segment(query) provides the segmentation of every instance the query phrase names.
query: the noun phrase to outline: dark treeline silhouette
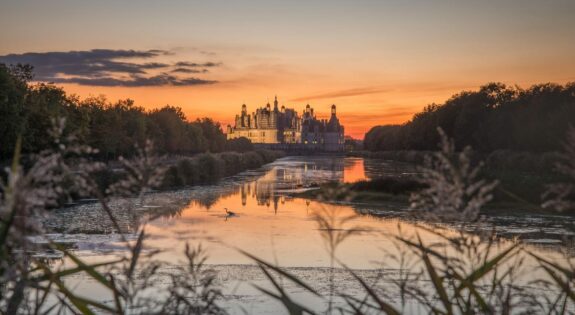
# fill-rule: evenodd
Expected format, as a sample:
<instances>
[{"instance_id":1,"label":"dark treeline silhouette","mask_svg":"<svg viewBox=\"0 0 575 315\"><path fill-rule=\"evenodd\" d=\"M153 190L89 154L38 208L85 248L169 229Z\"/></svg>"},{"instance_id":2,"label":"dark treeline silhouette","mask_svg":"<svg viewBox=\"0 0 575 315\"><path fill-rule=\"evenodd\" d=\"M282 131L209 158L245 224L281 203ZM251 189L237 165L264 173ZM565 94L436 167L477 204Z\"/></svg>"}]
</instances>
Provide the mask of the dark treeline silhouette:
<instances>
[{"instance_id":1,"label":"dark treeline silhouette","mask_svg":"<svg viewBox=\"0 0 575 315\"><path fill-rule=\"evenodd\" d=\"M161 184L161 188L175 188L185 186L189 186L214 183L224 177L231 176L246 170L258 168L283 156L283 152L267 150L256 150L247 152L224 152L216 154L208 153L204 153L193 156L180 159L174 164L169 167Z\"/></svg>"},{"instance_id":2,"label":"dark treeline silhouette","mask_svg":"<svg viewBox=\"0 0 575 315\"><path fill-rule=\"evenodd\" d=\"M224 152L227 146L238 151L245 151L251 149L251 144L247 139L228 144L219 123L207 118L188 121L180 108L169 106L149 111L137 105L131 100L121 100L114 103L108 101L103 97L93 97L81 100L75 96L67 95L62 89L49 84L30 84L33 78L32 67L25 65L7 66L0 63L0 160L9 159L13 154L17 137L22 136L22 148L25 153L37 152L48 147L52 141L47 134L55 118L66 118L66 133L79 137L79 141L99 150L99 154L102 159L114 159L120 156L131 156L136 144L143 145L145 139L151 139L160 153L169 154L191 154L205 152Z\"/></svg>"},{"instance_id":3,"label":"dark treeline silhouette","mask_svg":"<svg viewBox=\"0 0 575 315\"><path fill-rule=\"evenodd\" d=\"M441 127L449 137L453 138L458 149L468 145L481 152L491 152L497 150L509 150L539 152L560 151L570 125L575 125L575 82L564 85L550 84L534 85L528 89L522 89L518 87L510 87L500 83L491 83L481 87L478 91L465 91L455 95L443 104L432 104L424 108L422 112L415 114L412 120L402 125L389 125L373 127L366 135L364 142L365 149L372 151L401 150L435 150L440 138L436 127Z\"/></svg>"}]
</instances>

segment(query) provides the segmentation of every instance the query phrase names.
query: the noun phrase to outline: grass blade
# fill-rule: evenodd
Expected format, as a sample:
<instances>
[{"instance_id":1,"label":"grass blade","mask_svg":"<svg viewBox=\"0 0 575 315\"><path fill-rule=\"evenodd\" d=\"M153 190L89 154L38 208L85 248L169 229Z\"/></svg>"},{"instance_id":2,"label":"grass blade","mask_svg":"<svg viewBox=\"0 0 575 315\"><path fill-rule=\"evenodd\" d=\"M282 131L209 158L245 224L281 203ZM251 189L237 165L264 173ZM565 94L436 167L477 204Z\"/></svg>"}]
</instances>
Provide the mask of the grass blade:
<instances>
[{"instance_id":1,"label":"grass blade","mask_svg":"<svg viewBox=\"0 0 575 315\"><path fill-rule=\"evenodd\" d=\"M257 257L242 250L238 250L243 254L248 257L260 264L270 269L287 278L301 287L304 288L318 297L322 297L318 292L290 273L280 268Z\"/></svg>"}]
</instances>

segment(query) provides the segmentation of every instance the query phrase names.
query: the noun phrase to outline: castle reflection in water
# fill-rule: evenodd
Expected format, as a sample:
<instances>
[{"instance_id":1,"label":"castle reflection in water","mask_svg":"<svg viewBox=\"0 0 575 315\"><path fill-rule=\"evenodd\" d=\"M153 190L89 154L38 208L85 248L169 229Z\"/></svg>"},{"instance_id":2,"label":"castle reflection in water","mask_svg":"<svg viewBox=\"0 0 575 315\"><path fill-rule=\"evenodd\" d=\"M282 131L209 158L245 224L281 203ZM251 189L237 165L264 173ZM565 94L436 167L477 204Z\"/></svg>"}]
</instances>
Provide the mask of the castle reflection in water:
<instances>
[{"instance_id":1,"label":"castle reflection in water","mask_svg":"<svg viewBox=\"0 0 575 315\"><path fill-rule=\"evenodd\" d=\"M335 158L326 160L324 156L315 160L312 156L308 161L300 163L295 168L292 162L288 162L290 167L284 167L281 161L273 164L275 165L262 176L252 181L245 182L239 186L239 193L243 207L249 206L249 203L253 201L259 206L266 206L277 213L279 207L285 203L286 198L292 198L284 192L301 189L318 184L335 181L348 183L373 178L380 176L378 167L371 166L369 160L353 158Z\"/></svg>"},{"instance_id":2,"label":"castle reflection in water","mask_svg":"<svg viewBox=\"0 0 575 315\"><path fill-rule=\"evenodd\" d=\"M268 169L251 171L238 175L237 180L227 179L220 184L204 191L205 193L192 199L192 203L203 207L208 210L222 198L234 199L234 203L239 207L262 206L269 207L271 211L277 212L283 204L291 198L286 192L288 192L328 182L339 182L348 183L385 176L392 174L407 174L413 170L398 163L389 163L385 161L372 159L317 156L306 156L305 161L298 157L289 157L281 159L267 166Z\"/></svg>"}]
</instances>

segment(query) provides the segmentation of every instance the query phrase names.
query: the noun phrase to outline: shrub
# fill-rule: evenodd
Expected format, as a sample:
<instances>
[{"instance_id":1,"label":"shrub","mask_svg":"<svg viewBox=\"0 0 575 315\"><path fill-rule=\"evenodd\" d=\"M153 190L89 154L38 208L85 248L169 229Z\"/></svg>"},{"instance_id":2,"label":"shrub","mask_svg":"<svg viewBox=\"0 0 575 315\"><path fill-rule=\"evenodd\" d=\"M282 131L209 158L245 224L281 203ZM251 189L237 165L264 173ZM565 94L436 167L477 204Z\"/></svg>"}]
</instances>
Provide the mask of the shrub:
<instances>
[{"instance_id":1,"label":"shrub","mask_svg":"<svg viewBox=\"0 0 575 315\"><path fill-rule=\"evenodd\" d=\"M246 153L242 155L242 163L245 165L247 169L255 168L259 167L264 164L264 161L261 155L254 151L252 151Z\"/></svg>"},{"instance_id":2,"label":"shrub","mask_svg":"<svg viewBox=\"0 0 575 315\"><path fill-rule=\"evenodd\" d=\"M253 146L252 142L248 139L244 137L239 137L241 138L230 139L226 141L225 149L228 151L242 152L253 151Z\"/></svg>"},{"instance_id":3,"label":"shrub","mask_svg":"<svg viewBox=\"0 0 575 315\"><path fill-rule=\"evenodd\" d=\"M199 168L198 164L195 159L190 159L186 158L179 161L176 168L178 173L179 178L180 178L183 185L192 185L196 184L200 182L199 177L199 171L198 173Z\"/></svg>"},{"instance_id":4,"label":"shrub","mask_svg":"<svg viewBox=\"0 0 575 315\"><path fill-rule=\"evenodd\" d=\"M242 154L239 154L235 152L224 152L219 155L222 160L223 161L225 166L225 170L224 172L225 176L231 176L245 170L245 166L242 160Z\"/></svg>"},{"instance_id":5,"label":"shrub","mask_svg":"<svg viewBox=\"0 0 575 315\"><path fill-rule=\"evenodd\" d=\"M222 159L221 159L216 155L209 153L204 153L199 155L194 158L198 166L198 178L201 183L213 183L220 179L224 176L224 169L225 165Z\"/></svg>"}]
</instances>

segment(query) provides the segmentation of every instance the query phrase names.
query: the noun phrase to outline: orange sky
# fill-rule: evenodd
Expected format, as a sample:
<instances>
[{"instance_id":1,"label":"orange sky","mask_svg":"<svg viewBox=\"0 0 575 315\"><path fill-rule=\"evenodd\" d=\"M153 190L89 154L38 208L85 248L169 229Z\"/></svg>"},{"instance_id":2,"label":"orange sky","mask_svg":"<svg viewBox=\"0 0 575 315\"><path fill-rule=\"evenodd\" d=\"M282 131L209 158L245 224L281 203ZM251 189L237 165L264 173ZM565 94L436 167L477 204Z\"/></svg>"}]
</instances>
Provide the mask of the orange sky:
<instances>
[{"instance_id":1,"label":"orange sky","mask_svg":"<svg viewBox=\"0 0 575 315\"><path fill-rule=\"evenodd\" d=\"M256 0L227 2L213 1L121 1L103 0L95 2L64 0L45 1L19 0L4 4L0 14L0 28L9 31L0 32L0 57L12 54L82 51L101 49L142 51L156 49L167 52L158 57L141 59L134 62L166 62L172 65L179 61L199 63L214 62L218 65L189 76L217 83L180 86L161 84L138 87L120 87L59 83L66 91L83 97L104 94L111 100L130 98L148 109L168 104L182 107L189 119L208 116L226 124L231 122L244 102L251 112L277 95L281 104L301 111L309 102L320 116L327 116L331 104L338 105L338 114L349 135L359 138L373 125L405 122L429 103L442 102L463 89L475 89L488 82L496 81L525 87L534 83L575 81L575 1L565 0L538 1L528 0L457 2L444 0L384 1L270 1Z\"/></svg>"}]
</instances>

